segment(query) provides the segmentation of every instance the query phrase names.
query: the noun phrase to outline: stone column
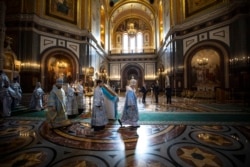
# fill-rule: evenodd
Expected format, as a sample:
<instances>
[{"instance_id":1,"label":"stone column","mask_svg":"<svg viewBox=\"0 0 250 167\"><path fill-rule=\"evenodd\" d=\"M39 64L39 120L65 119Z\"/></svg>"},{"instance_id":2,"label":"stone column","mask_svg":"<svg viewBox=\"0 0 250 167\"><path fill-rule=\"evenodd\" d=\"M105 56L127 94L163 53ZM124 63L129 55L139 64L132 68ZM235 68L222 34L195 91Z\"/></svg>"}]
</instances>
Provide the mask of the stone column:
<instances>
[{"instance_id":1,"label":"stone column","mask_svg":"<svg viewBox=\"0 0 250 167\"><path fill-rule=\"evenodd\" d=\"M0 1L0 70L3 70L4 54L4 49L5 33L6 28L5 25L5 16L6 8L5 3L4 1Z\"/></svg>"}]
</instances>

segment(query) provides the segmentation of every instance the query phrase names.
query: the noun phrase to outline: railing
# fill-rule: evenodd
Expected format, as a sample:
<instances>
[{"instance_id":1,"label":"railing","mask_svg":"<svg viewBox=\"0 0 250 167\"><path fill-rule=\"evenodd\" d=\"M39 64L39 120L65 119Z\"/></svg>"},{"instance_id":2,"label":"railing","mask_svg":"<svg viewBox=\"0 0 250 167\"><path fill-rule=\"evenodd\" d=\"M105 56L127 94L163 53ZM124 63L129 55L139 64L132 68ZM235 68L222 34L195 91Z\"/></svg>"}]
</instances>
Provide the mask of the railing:
<instances>
[{"instance_id":1,"label":"railing","mask_svg":"<svg viewBox=\"0 0 250 167\"><path fill-rule=\"evenodd\" d=\"M137 53L135 54L142 53L155 53L155 49L153 48L146 48L142 49L138 49L132 50L134 49L129 50L119 49L114 49L110 50L110 54L126 54Z\"/></svg>"}]
</instances>

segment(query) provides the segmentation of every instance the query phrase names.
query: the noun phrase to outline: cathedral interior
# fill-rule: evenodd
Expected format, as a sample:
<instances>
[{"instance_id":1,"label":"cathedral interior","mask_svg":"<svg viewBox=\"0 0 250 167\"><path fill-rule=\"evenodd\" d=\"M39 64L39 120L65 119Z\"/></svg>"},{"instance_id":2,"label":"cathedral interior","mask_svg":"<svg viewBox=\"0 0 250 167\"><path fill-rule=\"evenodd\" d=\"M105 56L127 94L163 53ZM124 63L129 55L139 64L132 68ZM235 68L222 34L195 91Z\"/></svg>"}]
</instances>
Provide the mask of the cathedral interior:
<instances>
[{"instance_id":1,"label":"cathedral interior","mask_svg":"<svg viewBox=\"0 0 250 167\"><path fill-rule=\"evenodd\" d=\"M0 69L12 80L17 77L22 89L22 100L18 109L20 113L7 118L0 118L1 165L7 166L98 166L102 167L111 166L176 166L215 167L219 166L230 167L248 167L250 163L250 125L250 48L250 0L244 0L17 0L1 0L0 5ZM89 118L74 117L72 126L56 129L49 129L44 122L45 118L41 116L27 117L29 100L37 82L41 82L42 87L48 95L57 78L62 78L65 84L71 81L82 80L86 95L86 107L91 110L91 93L96 85L95 81L100 79L113 90L115 95L119 96L118 109L118 116L122 111L126 86L132 78L136 80L138 90L144 83L150 92L144 105L138 99L139 111L142 117L139 128L135 130L128 127L120 128L116 118L110 121L105 132L88 137L89 125ZM161 90L159 103L154 103L151 86L157 82ZM166 104L164 90L168 87L172 87L172 105ZM179 120L174 118L175 114L180 115ZM151 119L145 118L148 114L152 114ZM190 116L189 120L181 119Z\"/></svg>"}]
</instances>

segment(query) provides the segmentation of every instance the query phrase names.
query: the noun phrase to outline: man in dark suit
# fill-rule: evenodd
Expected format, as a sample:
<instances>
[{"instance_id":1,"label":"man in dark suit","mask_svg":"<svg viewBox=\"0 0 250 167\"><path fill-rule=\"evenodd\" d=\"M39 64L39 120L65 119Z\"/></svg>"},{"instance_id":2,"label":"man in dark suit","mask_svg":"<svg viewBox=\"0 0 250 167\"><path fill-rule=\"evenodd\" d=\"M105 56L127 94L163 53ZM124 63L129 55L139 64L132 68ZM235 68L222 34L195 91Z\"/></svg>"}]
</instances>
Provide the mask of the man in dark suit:
<instances>
[{"instance_id":1,"label":"man in dark suit","mask_svg":"<svg viewBox=\"0 0 250 167\"><path fill-rule=\"evenodd\" d=\"M158 80L157 80L155 84L153 86L153 90L155 97L155 103L158 103L158 98L160 91Z\"/></svg>"},{"instance_id":2,"label":"man in dark suit","mask_svg":"<svg viewBox=\"0 0 250 167\"><path fill-rule=\"evenodd\" d=\"M171 104L171 102L172 90L170 86L167 86L166 90L165 94L166 93L167 100L167 104Z\"/></svg>"},{"instance_id":3,"label":"man in dark suit","mask_svg":"<svg viewBox=\"0 0 250 167\"><path fill-rule=\"evenodd\" d=\"M141 88L139 92L143 93L142 94L142 103L145 103L146 99L147 89L146 88L146 84L144 83Z\"/></svg>"}]
</instances>

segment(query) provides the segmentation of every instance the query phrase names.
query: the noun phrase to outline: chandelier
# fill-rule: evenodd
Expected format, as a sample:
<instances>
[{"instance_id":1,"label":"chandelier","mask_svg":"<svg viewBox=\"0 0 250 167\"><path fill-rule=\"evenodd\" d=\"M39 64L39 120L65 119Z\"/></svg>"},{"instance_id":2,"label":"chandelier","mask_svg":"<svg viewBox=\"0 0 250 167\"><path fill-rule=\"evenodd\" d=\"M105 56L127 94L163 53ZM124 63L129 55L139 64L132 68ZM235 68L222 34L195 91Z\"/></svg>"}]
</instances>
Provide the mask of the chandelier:
<instances>
[{"instance_id":1,"label":"chandelier","mask_svg":"<svg viewBox=\"0 0 250 167\"><path fill-rule=\"evenodd\" d=\"M197 61L198 65L202 66L206 66L208 63L208 58L205 58L205 57L201 59L197 59Z\"/></svg>"},{"instance_id":2,"label":"chandelier","mask_svg":"<svg viewBox=\"0 0 250 167\"><path fill-rule=\"evenodd\" d=\"M66 69L68 65L66 62L60 61L61 62L57 62L57 65L59 69Z\"/></svg>"}]
</instances>

